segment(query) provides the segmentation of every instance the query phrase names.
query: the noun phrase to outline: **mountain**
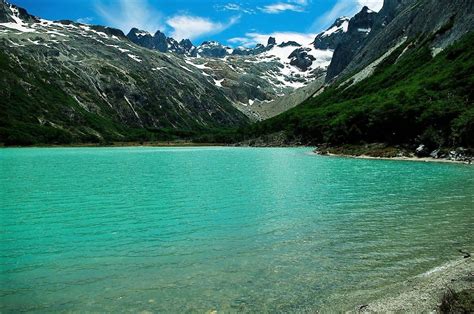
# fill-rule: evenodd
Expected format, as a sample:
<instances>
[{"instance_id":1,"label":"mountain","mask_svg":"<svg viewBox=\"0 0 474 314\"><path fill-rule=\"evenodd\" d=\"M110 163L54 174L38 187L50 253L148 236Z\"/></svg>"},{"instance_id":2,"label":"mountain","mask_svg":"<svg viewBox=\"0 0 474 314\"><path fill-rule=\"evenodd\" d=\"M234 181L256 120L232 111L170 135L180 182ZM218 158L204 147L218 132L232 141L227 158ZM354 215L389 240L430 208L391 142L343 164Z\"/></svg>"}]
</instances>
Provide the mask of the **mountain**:
<instances>
[{"instance_id":1,"label":"mountain","mask_svg":"<svg viewBox=\"0 0 474 314\"><path fill-rule=\"evenodd\" d=\"M206 41L198 46L186 39L179 42L158 31L154 34L134 28L126 36L122 31L104 26L82 24L71 21L49 21L29 15L26 10L0 0L0 33L2 85L3 98L0 102L3 114L0 123L0 142L13 143L106 141L113 140L132 140L146 138L165 138L198 132L211 128L234 127L273 116L293 107L321 86L333 53L331 49L316 49L312 43L298 43L294 41L279 43L273 38L269 38L267 44L249 48L232 49L214 41Z\"/></svg>"},{"instance_id":2,"label":"mountain","mask_svg":"<svg viewBox=\"0 0 474 314\"><path fill-rule=\"evenodd\" d=\"M318 48L311 43L305 43L301 44L293 41L278 43L274 37L269 38L266 45L258 44L253 48L231 48L214 41L206 41L195 48L188 40L192 53L188 53L183 49L170 49L170 45L165 42L177 42L158 31L159 35L152 36L148 33L133 28L127 36L132 42L147 48L185 56L188 64L196 66L202 70L205 76L212 76L216 82L222 82L222 87L235 106L245 113L252 119L260 120L269 117L265 114L267 107L263 111L259 108L271 106L273 101L291 93L297 89L306 86L315 79L325 75L326 70L332 57L332 47ZM327 35L328 40L340 35L338 31ZM158 36L160 39L161 45L156 44ZM289 109L282 106L281 110ZM258 108L252 105L259 104Z\"/></svg>"},{"instance_id":3,"label":"mountain","mask_svg":"<svg viewBox=\"0 0 474 314\"><path fill-rule=\"evenodd\" d=\"M161 52L173 52L180 55L193 56L195 57L197 54L197 50L196 48L189 39L185 39L179 42L172 38L168 37L163 33L158 30L153 36L149 33L145 31L139 30L133 27L127 35L127 38L132 42L140 46L150 49L157 50Z\"/></svg>"},{"instance_id":4,"label":"mountain","mask_svg":"<svg viewBox=\"0 0 474 314\"><path fill-rule=\"evenodd\" d=\"M232 142L252 138L261 143L270 143L277 137L279 144L287 143L322 144L337 145L379 143L386 145L399 145L415 148L419 146L430 152L442 147L474 147L474 7L470 1L455 0L447 2L428 0L386 0L383 9L378 13L371 12L365 8L349 21L346 33L337 46L328 71L329 78L325 85L310 97L294 108L275 117L240 130L236 133L221 140Z\"/></svg>"},{"instance_id":5,"label":"mountain","mask_svg":"<svg viewBox=\"0 0 474 314\"><path fill-rule=\"evenodd\" d=\"M139 138L168 138L172 134L209 128L237 126L248 123L248 118L235 108L222 89L178 56L153 52L130 42L121 31L105 27L85 25L68 21L49 21L33 17L21 9L2 0L1 6L0 40L0 142L21 144L62 142L81 142L117 140L135 140Z\"/></svg>"},{"instance_id":6,"label":"mountain","mask_svg":"<svg viewBox=\"0 0 474 314\"><path fill-rule=\"evenodd\" d=\"M334 50L339 44L343 40L344 36L348 31L349 27L350 18L346 17L341 17L336 20L333 25L330 26L329 29L317 35L315 39L313 44L316 49L330 49Z\"/></svg>"},{"instance_id":7,"label":"mountain","mask_svg":"<svg viewBox=\"0 0 474 314\"><path fill-rule=\"evenodd\" d=\"M335 40L329 43L334 50L334 58L333 58L327 72L327 81L334 77L342 71L354 57L369 35L371 33L377 13L372 11L367 7L363 7L363 9L348 21L344 20L340 28L344 27L345 32L340 32L340 36L335 36Z\"/></svg>"},{"instance_id":8,"label":"mountain","mask_svg":"<svg viewBox=\"0 0 474 314\"><path fill-rule=\"evenodd\" d=\"M378 14L373 14L371 32L363 38L354 46L354 40L346 40L337 47L334 53L334 57L328 69L327 81L331 80L337 76L342 77L350 75L357 71L361 71L386 53L408 39L429 34L436 36L429 43L431 49L438 52L450 45L471 30L474 23L474 6L472 1L458 0L447 1L427 0L385 0L382 10ZM357 16L350 20L358 20ZM346 56L349 51L350 57Z\"/></svg>"},{"instance_id":9,"label":"mountain","mask_svg":"<svg viewBox=\"0 0 474 314\"><path fill-rule=\"evenodd\" d=\"M470 130L472 99L466 88L470 83L470 63L452 56L450 52L462 37L465 49L472 49L466 35L474 28L473 7L470 2L459 0L443 3L433 0L386 0L381 11L376 13L365 7L352 18L340 17L327 30L317 34L312 42L279 42L271 36L265 45L259 44L252 48L231 48L210 40L196 46L189 40L178 41L159 31L153 34L133 28L126 36L122 31L104 26L82 24L70 21L49 21L29 15L26 10L0 0L0 109L0 142L11 144L52 143L169 139L211 134L208 140L258 136L284 131L287 141L301 139L308 143L326 142L331 143L371 141L414 142L427 137L431 143L469 144L466 133ZM219 129L240 128L238 134L228 132L222 138ZM409 133L403 129L405 121L411 121ZM420 123L427 117L431 118L433 125ZM387 132L379 123L378 118L386 124ZM252 121L269 120L249 126ZM466 79L460 81L458 73L462 73ZM472 57L464 52L459 58ZM434 87L442 89L440 93L434 93Z\"/></svg>"}]
</instances>

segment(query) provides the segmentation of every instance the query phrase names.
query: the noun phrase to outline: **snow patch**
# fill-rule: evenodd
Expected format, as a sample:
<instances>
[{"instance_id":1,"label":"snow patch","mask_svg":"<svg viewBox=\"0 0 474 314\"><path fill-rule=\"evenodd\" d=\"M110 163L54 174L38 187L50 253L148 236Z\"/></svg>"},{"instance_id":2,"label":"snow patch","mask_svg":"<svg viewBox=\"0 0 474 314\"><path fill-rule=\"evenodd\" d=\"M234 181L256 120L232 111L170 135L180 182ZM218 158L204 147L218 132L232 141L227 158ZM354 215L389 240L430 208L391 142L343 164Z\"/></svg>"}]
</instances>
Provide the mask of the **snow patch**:
<instances>
[{"instance_id":1,"label":"snow patch","mask_svg":"<svg viewBox=\"0 0 474 314\"><path fill-rule=\"evenodd\" d=\"M212 68L206 66L207 63L201 64L196 64L186 59L185 62L190 65L199 69L204 70L208 69L212 70Z\"/></svg>"},{"instance_id":2,"label":"snow patch","mask_svg":"<svg viewBox=\"0 0 474 314\"><path fill-rule=\"evenodd\" d=\"M0 27L1 26L19 31L24 33L28 33L35 32L35 30L31 28L28 28L26 23L24 23L22 19L19 17L19 13L18 9L10 5L10 10L12 11L13 15L9 16L14 20L14 22L2 23L0 23Z\"/></svg>"},{"instance_id":3,"label":"snow patch","mask_svg":"<svg viewBox=\"0 0 474 314\"><path fill-rule=\"evenodd\" d=\"M215 80L214 82L215 86L219 87L223 87L222 84L225 79L220 79L222 80Z\"/></svg>"},{"instance_id":4,"label":"snow patch","mask_svg":"<svg viewBox=\"0 0 474 314\"><path fill-rule=\"evenodd\" d=\"M26 23L24 23L22 19L19 16L19 12L17 8L11 5L10 4L10 9L13 14L13 15L9 16L14 20L14 22L2 23L0 23L0 25L9 28L17 30L21 32L29 33L30 32L35 32L35 30L31 28L28 28Z\"/></svg>"},{"instance_id":5,"label":"snow patch","mask_svg":"<svg viewBox=\"0 0 474 314\"><path fill-rule=\"evenodd\" d=\"M128 58L129 57L135 61L140 63L143 61L137 56L132 54L128 54Z\"/></svg>"},{"instance_id":6,"label":"snow patch","mask_svg":"<svg viewBox=\"0 0 474 314\"><path fill-rule=\"evenodd\" d=\"M180 67L187 71L191 73L195 73L193 71L182 65L179 65Z\"/></svg>"},{"instance_id":7,"label":"snow patch","mask_svg":"<svg viewBox=\"0 0 474 314\"><path fill-rule=\"evenodd\" d=\"M140 120L140 118L138 114L134 108L132 104L126 96L124 96L124 98L134 113L136 117Z\"/></svg>"},{"instance_id":8,"label":"snow patch","mask_svg":"<svg viewBox=\"0 0 474 314\"><path fill-rule=\"evenodd\" d=\"M444 50L443 48L439 47L433 47L431 50L432 57L435 57Z\"/></svg>"},{"instance_id":9,"label":"snow patch","mask_svg":"<svg viewBox=\"0 0 474 314\"><path fill-rule=\"evenodd\" d=\"M48 34L55 35L63 37L70 37L66 35L56 31L47 31L46 33Z\"/></svg>"},{"instance_id":10,"label":"snow patch","mask_svg":"<svg viewBox=\"0 0 474 314\"><path fill-rule=\"evenodd\" d=\"M349 22L350 21L346 20L339 26L335 26L326 31L322 33L321 37L326 37L332 35L333 33L340 32L344 32L344 33L348 31L349 23Z\"/></svg>"}]
</instances>

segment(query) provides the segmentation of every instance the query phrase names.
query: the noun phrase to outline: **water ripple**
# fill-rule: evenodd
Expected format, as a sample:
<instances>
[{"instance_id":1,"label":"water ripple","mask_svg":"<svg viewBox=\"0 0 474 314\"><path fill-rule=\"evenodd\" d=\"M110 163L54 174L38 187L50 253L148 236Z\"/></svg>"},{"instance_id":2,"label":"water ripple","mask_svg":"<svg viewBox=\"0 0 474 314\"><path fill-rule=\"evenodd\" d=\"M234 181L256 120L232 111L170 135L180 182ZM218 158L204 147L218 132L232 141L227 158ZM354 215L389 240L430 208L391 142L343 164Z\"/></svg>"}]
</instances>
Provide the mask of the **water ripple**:
<instances>
[{"instance_id":1,"label":"water ripple","mask_svg":"<svg viewBox=\"0 0 474 314\"><path fill-rule=\"evenodd\" d=\"M172 312L208 310L265 312L312 311L336 305L343 310L390 287L396 282L427 271L455 257L458 248L473 250L473 204L474 179L472 166L319 157L307 154L307 149L189 148L74 148L70 149L0 149L0 311L83 311L87 312L142 311Z\"/></svg>"}]
</instances>

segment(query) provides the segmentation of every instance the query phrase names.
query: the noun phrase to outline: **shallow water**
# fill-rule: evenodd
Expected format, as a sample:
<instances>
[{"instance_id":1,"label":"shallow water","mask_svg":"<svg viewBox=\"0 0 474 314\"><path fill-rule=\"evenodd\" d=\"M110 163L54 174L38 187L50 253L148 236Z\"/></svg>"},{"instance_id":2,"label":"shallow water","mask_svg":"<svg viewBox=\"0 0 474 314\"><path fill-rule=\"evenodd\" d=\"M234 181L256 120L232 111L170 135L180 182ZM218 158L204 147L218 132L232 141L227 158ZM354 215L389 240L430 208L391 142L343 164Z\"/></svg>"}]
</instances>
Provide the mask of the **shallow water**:
<instances>
[{"instance_id":1,"label":"shallow water","mask_svg":"<svg viewBox=\"0 0 474 314\"><path fill-rule=\"evenodd\" d=\"M474 250L472 230L474 226L474 168L466 165L321 157L309 154L307 148L291 149L217 148L61 148L1 149L0 157L0 311L152 311L171 312L194 311L302 311L351 309L389 291L394 283L427 271L459 256L456 249Z\"/></svg>"}]
</instances>

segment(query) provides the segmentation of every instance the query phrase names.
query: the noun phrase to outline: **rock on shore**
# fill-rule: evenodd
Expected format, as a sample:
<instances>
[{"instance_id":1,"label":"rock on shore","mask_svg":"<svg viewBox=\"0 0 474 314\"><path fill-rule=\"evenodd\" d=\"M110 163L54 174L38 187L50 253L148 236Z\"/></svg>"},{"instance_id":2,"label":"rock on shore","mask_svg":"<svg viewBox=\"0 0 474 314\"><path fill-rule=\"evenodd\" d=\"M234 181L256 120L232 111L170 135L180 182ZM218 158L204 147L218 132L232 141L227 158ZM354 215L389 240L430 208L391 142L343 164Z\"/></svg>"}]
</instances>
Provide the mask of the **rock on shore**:
<instances>
[{"instance_id":1,"label":"rock on shore","mask_svg":"<svg viewBox=\"0 0 474 314\"><path fill-rule=\"evenodd\" d=\"M404 282L401 286L400 292L392 296L388 296L367 305L359 305L355 310L360 312L439 312L443 302L446 302L447 294L455 295L462 294L466 296L472 304L474 285L474 263L472 258L461 258L455 261L433 269Z\"/></svg>"}]
</instances>

